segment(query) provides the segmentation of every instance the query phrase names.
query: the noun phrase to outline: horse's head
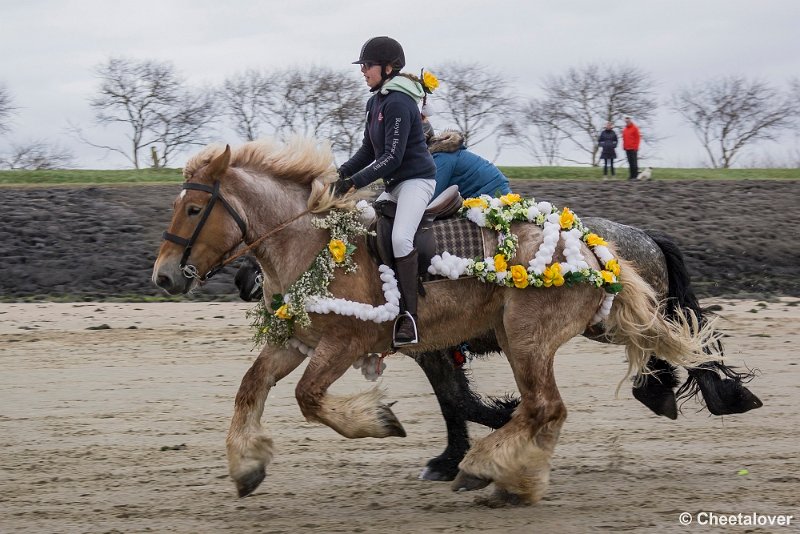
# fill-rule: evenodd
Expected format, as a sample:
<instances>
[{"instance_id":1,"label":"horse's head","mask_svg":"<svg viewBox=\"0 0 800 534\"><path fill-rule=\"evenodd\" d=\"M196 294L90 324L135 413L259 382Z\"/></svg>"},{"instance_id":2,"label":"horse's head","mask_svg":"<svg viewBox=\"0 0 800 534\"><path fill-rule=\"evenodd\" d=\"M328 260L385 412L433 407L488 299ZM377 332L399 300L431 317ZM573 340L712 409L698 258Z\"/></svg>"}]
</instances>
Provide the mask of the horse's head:
<instances>
[{"instance_id":1,"label":"horse's head","mask_svg":"<svg viewBox=\"0 0 800 534\"><path fill-rule=\"evenodd\" d=\"M243 240L246 230L244 221L231 204L222 195L221 188L226 182L233 180L230 168L231 151L229 145L222 153L213 157L206 164L187 172L187 179L173 205L173 217L160 248L154 267L152 278L155 284L171 294L186 293L196 284L214 274L224 258Z\"/></svg>"}]
</instances>

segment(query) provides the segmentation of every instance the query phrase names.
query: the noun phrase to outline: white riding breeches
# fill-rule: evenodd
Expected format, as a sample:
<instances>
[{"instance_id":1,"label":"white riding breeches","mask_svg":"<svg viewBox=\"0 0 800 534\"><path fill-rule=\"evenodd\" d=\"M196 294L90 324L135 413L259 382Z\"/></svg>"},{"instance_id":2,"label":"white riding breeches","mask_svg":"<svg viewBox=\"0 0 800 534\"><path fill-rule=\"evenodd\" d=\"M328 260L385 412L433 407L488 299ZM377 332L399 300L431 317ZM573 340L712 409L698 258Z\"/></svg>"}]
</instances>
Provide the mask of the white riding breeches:
<instances>
[{"instance_id":1,"label":"white riding breeches","mask_svg":"<svg viewBox=\"0 0 800 534\"><path fill-rule=\"evenodd\" d=\"M392 231L392 245L395 258L405 257L414 250L414 237L418 228L423 215L432 198L437 182L433 179L408 179L397 184L391 192L384 191L376 201L391 200L397 203L397 208Z\"/></svg>"}]
</instances>

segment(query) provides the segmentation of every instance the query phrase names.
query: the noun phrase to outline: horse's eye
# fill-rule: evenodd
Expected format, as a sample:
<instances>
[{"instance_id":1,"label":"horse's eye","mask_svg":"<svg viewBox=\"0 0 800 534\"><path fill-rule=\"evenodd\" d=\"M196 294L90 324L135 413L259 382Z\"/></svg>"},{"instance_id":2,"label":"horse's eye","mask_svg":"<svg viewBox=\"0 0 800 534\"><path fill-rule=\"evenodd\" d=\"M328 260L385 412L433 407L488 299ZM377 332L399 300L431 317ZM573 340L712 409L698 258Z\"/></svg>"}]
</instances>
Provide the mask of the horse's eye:
<instances>
[{"instance_id":1,"label":"horse's eye","mask_svg":"<svg viewBox=\"0 0 800 534\"><path fill-rule=\"evenodd\" d=\"M188 206L187 209L187 214L190 216L194 216L198 214L202 211L200 207L194 206Z\"/></svg>"}]
</instances>

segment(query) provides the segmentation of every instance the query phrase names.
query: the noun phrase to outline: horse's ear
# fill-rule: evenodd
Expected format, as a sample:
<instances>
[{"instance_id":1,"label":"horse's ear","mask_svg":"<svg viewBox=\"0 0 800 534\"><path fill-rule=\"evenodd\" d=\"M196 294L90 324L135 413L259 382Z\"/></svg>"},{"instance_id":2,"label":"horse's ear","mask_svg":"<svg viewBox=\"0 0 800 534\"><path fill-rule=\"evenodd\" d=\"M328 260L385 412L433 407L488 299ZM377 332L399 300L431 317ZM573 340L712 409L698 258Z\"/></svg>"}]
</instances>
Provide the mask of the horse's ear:
<instances>
[{"instance_id":1,"label":"horse's ear","mask_svg":"<svg viewBox=\"0 0 800 534\"><path fill-rule=\"evenodd\" d=\"M207 172L210 177L220 177L227 169L229 165L231 156L231 150L229 145L226 145L224 152L215 158L209 163Z\"/></svg>"}]
</instances>

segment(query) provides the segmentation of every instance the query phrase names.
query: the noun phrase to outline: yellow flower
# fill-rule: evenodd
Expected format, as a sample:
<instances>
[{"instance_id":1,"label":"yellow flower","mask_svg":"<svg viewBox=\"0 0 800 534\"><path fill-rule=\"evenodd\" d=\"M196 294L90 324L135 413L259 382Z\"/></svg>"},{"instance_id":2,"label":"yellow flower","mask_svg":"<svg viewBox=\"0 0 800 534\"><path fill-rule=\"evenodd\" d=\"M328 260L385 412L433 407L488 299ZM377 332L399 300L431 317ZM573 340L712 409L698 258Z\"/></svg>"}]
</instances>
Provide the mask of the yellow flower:
<instances>
[{"instance_id":1,"label":"yellow flower","mask_svg":"<svg viewBox=\"0 0 800 534\"><path fill-rule=\"evenodd\" d=\"M608 261L605 265L605 269L611 272L616 276L619 276L621 271L618 261L615 259L613 259Z\"/></svg>"},{"instance_id":2,"label":"yellow flower","mask_svg":"<svg viewBox=\"0 0 800 534\"><path fill-rule=\"evenodd\" d=\"M293 316L289 313L288 308L288 304L283 304L279 309L275 311L275 317L276 315L279 319L286 320L290 319Z\"/></svg>"},{"instance_id":3,"label":"yellow flower","mask_svg":"<svg viewBox=\"0 0 800 534\"><path fill-rule=\"evenodd\" d=\"M556 286L556 287L560 286L564 284L564 280L563 276L561 272L561 268L559 263L554 263L545 268L542 275L543 281L543 285L546 287Z\"/></svg>"},{"instance_id":4,"label":"yellow flower","mask_svg":"<svg viewBox=\"0 0 800 534\"><path fill-rule=\"evenodd\" d=\"M560 218L560 224L561 228L567 230L571 229L575 221L575 215L569 209L565 207L562 211Z\"/></svg>"},{"instance_id":5,"label":"yellow flower","mask_svg":"<svg viewBox=\"0 0 800 534\"><path fill-rule=\"evenodd\" d=\"M485 209L488 207L488 203L483 198L478 197L474 198L470 198L463 201L463 207L470 208L480 208Z\"/></svg>"},{"instance_id":6,"label":"yellow flower","mask_svg":"<svg viewBox=\"0 0 800 534\"><path fill-rule=\"evenodd\" d=\"M601 246L606 246L607 242L603 238L596 234L591 233L586 236L585 241L590 247Z\"/></svg>"},{"instance_id":7,"label":"yellow flower","mask_svg":"<svg viewBox=\"0 0 800 534\"><path fill-rule=\"evenodd\" d=\"M526 269L521 265L515 265L511 267L511 274L515 287L520 288L524 288L528 286L528 275Z\"/></svg>"},{"instance_id":8,"label":"yellow flower","mask_svg":"<svg viewBox=\"0 0 800 534\"><path fill-rule=\"evenodd\" d=\"M518 194L510 193L499 197L502 204L509 206L521 201L521 196Z\"/></svg>"},{"instance_id":9,"label":"yellow flower","mask_svg":"<svg viewBox=\"0 0 800 534\"><path fill-rule=\"evenodd\" d=\"M346 246L342 240L334 239L329 242L328 248L333 258L336 263L340 263L344 260L346 252Z\"/></svg>"},{"instance_id":10,"label":"yellow flower","mask_svg":"<svg viewBox=\"0 0 800 534\"><path fill-rule=\"evenodd\" d=\"M431 92L438 88L439 84L437 77L430 72L426 71L423 74L423 83L427 89Z\"/></svg>"},{"instance_id":11,"label":"yellow flower","mask_svg":"<svg viewBox=\"0 0 800 534\"><path fill-rule=\"evenodd\" d=\"M498 254L494 256L494 264L496 272L503 272L507 271L507 264L505 256L502 254Z\"/></svg>"},{"instance_id":12,"label":"yellow flower","mask_svg":"<svg viewBox=\"0 0 800 534\"><path fill-rule=\"evenodd\" d=\"M600 272L604 282L607 284L613 284L616 280L614 275L611 271L603 270Z\"/></svg>"}]
</instances>

